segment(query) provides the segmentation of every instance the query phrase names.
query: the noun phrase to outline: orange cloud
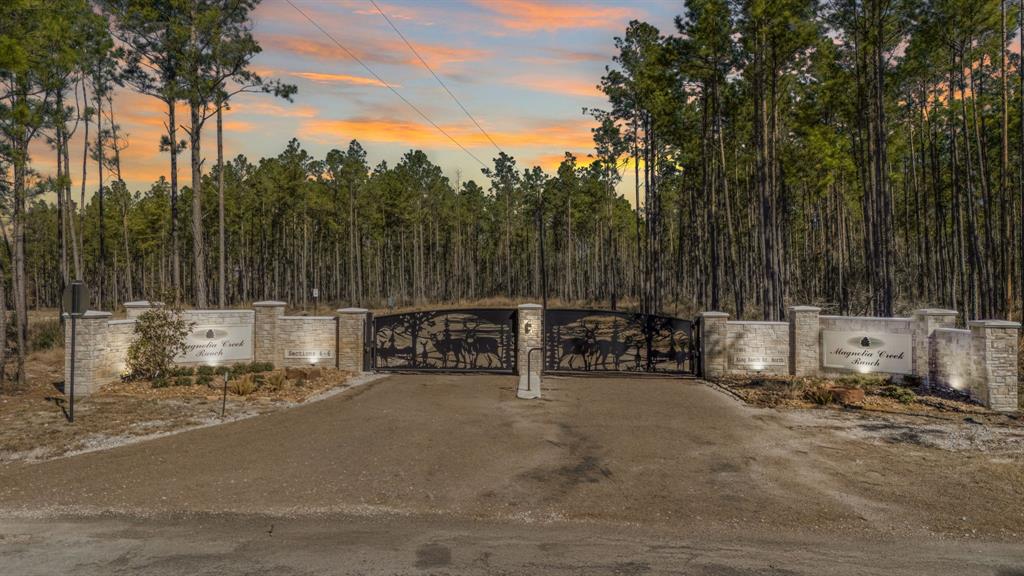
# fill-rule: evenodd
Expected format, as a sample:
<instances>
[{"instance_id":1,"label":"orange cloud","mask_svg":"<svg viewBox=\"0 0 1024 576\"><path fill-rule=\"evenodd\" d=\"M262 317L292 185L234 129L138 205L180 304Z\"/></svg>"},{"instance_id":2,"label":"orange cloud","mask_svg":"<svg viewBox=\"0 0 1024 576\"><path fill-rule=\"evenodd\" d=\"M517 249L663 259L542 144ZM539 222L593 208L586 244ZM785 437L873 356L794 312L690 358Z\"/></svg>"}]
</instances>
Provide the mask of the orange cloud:
<instances>
[{"instance_id":1,"label":"orange cloud","mask_svg":"<svg viewBox=\"0 0 1024 576\"><path fill-rule=\"evenodd\" d=\"M274 35L261 40L265 46L324 61L351 60L349 53L328 40L312 39L292 36ZM346 42L347 46L360 60L377 63L421 66L418 60L401 41L360 40L350 43ZM464 48L437 44L415 43L416 49L432 67L439 68L452 64L482 60L489 55L489 51L473 48Z\"/></svg>"},{"instance_id":2,"label":"orange cloud","mask_svg":"<svg viewBox=\"0 0 1024 576\"><path fill-rule=\"evenodd\" d=\"M377 118L354 118L341 120L312 120L304 122L299 128L300 136L331 142L352 139L374 142L398 143L411 147L434 147L451 148L456 146L445 135L427 123ZM504 148L523 148L586 149L592 147L591 132L594 123L589 120L564 122L551 122L535 127L525 126L517 130L488 129L488 134ZM490 148L490 141L470 123L440 125L444 130L464 146Z\"/></svg>"},{"instance_id":3,"label":"orange cloud","mask_svg":"<svg viewBox=\"0 0 1024 576\"><path fill-rule=\"evenodd\" d=\"M373 78L343 74L337 74L310 72L292 72L291 75L314 81L320 83L340 83L356 85L366 85L370 86L387 87L384 83L377 79ZM392 86L400 86L397 84L392 84Z\"/></svg>"},{"instance_id":4,"label":"orange cloud","mask_svg":"<svg viewBox=\"0 0 1024 576\"><path fill-rule=\"evenodd\" d=\"M302 105L275 100L266 95L254 95L249 98L239 99L231 103L231 112L238 114L246 115L250 114L270 117L315 118L319 113L318 109L309 105Z\"/></svg>"},{"instance_id":5,"label":"orange cloud","mask_svg":"<svg viewBox=\"0 0 1024 576\"><path fill-rule=\"evenodd\" d=\"M528 88L533 90L558 94L598 98L604 98L604 94L600 91L592 81L559 77L527 76L517 76L509 79L508 83Z\"/></svg>"},{"instance_id":6,"label":"orange cloud","mask_svg":"<svg viewBox=\"0 0 1024 576\"><path fill-rule=\"evenodd\" d=\"M561 29L597 28L602 29L619 29L625 21L637 16L636 11L623 7L615 7L598 4L554 3L537 0L504 0L497 2L490 0L475 0L476 4L495 13L497 23L505 29L521 32L554 31Z\"/></svg>"}]
</instances>

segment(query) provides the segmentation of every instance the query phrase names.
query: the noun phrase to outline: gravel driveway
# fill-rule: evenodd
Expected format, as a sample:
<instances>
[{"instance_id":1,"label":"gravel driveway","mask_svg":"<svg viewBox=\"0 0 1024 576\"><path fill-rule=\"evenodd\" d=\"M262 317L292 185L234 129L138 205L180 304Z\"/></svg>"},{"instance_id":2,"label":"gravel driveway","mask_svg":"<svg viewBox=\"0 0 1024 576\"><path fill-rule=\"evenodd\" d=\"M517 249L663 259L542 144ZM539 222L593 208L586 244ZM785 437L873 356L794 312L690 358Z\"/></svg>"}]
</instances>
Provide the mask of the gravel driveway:
<instances>
[{"instance_id":1,"label":"gravel driveway","mask_svg":"<svg viewBox=\"0 0 1024 576\"><path fill-rule=\"evenodd\" d=\"M0 564L18 568L12 574L74 572L78 574L157 573L235 574L406 573L507 573L860 574L1024 574L1024 462L1019 453L958 452L865 434L854 435L783 412L749 408L700 381L671 379L549 378L543 401L514 401L512 377L469 375L397 375L297 409L114 449L40 463L0 466Z\"/></svg>"}]
</instances>

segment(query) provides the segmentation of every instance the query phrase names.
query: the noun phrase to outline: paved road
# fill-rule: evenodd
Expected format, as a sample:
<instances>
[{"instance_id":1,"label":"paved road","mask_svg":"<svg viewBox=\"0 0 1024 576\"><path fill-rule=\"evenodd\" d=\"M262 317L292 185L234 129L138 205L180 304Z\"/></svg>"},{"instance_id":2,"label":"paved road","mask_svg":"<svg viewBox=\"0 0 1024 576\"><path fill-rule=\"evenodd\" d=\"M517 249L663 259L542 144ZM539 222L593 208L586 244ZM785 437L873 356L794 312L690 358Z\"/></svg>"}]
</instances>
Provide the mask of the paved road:
<instances>
[{"instance_id":1,"label":"paved road","mask_svg":"<svg viewBox=\"0 0 1024 576\"><path fill-rule=\"evenodd\" d=\"M0 467L0 568L0 574L158 574L362 574L366 573L711 574L1024 574L1024 515L1002 503L1020 499L1020 484L964 478L960 471L993 470L988 460L906 446L883 446L819 431L810 434L777 412L749 409L701 382L660 379L550 379L543 402L514 401L511 377L399 375L296 410L46 463ZM1020 462L993 469L1013 479Z\"/></svg>"}]
</instances>

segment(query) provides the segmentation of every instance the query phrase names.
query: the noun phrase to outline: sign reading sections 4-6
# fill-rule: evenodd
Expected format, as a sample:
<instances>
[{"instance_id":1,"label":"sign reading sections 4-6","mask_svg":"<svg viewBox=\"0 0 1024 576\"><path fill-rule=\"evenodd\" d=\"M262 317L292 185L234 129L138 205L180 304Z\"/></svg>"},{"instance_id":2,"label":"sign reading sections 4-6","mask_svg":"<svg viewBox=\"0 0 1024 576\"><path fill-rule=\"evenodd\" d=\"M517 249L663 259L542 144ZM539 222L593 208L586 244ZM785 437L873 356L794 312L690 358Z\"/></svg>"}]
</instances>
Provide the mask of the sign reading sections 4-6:
<instances>
[{"instance_id":1,"label":"sign reading sections 4-6","mask_svg":"<svg viewBox=\"0 0 1024 576\"><path fill-rule=\"evenodd\" d=\"M912 374L912 336L907 334L851 332L841 331L822 331L823 365L828 368L837 368L865 372L878 372L902 374Z\"/></svg>"},{"instance_id":2,"label":"sign reading sections 4-6","mask_svg":"<svg viewBox=\"0 0 1024 576\"><path fill-rule=\"evenodd\" d=\"M199 326L193 326L191 331L186 338L184 353L175 358L175 363L199 363L218 364L249 360L253 359L252 334L252 325L211 325Z\"/></svg>"}]
</instances>

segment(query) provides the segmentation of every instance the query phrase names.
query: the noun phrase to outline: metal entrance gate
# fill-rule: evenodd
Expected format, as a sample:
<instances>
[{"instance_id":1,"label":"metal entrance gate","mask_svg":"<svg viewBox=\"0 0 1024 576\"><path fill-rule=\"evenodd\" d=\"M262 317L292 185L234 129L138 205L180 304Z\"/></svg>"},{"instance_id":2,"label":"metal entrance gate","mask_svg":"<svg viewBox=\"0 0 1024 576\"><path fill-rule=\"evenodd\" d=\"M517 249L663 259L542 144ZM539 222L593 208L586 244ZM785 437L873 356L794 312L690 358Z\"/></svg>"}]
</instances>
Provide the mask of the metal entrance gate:
<instances>
[{"instance_id":1,"label":"metal entrance gate","mask_svg":"<svg viewBox=\"0 0 1024 576\"><path fill-rule=\"evenodd\" d=\"M544 367L547 372L637 372L683 374L696 374L698 369L693 338L691 321L672 317L612 311L571 309L561 310L554 309L545 311Z\"/></svg>"},{"instance_id":2,"label":"metal entrance gate","mask_svg":"<svg viewBox=\"0 0 1024 576\"><path fill-rule=\"evenodd\" d=\"M373 318L373 365L376 370L445 371L480 371L510 373L516 373L517 313L515 309L459 309L426 311L378 316Z\"/></svg>"}]
</instances>

